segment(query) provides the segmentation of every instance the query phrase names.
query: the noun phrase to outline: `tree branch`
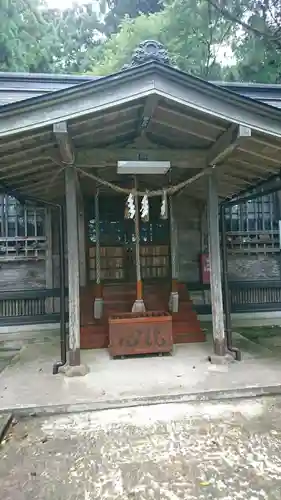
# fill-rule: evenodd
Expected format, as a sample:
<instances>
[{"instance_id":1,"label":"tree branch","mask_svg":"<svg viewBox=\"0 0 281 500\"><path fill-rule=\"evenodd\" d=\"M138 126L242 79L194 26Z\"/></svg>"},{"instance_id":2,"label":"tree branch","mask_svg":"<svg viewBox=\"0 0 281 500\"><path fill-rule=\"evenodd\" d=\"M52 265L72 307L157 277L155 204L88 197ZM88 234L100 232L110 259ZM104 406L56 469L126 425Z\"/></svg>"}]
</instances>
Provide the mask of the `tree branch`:
<instances>
[{"instance_id":1,"label":"tree branch","mask_svg":"<svg viewBox=\"0 0 281 500\"><path fill-rule=\"evenodd\" d=\"M260 38L264 39L265 38L270 42L275 44L281 50L281 42L278 38L271 34L260 30L252 26L248 23L240 19L229 11L228 9L219 5L216 0L207 0L208 3L215 9L225 18L230 21L238 24L246 30L251 32Z\"/></svg>"}]
</instances>

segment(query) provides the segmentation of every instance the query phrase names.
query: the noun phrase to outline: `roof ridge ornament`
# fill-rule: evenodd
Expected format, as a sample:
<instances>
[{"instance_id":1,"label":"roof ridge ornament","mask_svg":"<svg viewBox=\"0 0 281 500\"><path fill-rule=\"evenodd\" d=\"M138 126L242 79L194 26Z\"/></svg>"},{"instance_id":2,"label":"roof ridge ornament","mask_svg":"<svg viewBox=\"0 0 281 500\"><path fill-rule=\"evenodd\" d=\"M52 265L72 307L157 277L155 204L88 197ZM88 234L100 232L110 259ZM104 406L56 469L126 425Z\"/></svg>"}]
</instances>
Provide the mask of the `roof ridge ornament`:
<instances>
[{"instance_id":1,"label":"roof ridge ornament","mask_svg":"<svg viewBox=\"0 0 281 500\"><path fill-rule=\"evenodd\" d=\"M158 62L165 65L170 65L171 63L169 55L167 49L165 49L163 44L155 40L146 40L141 42L134 50L132 56L131 63L124 65L123 69L132 68L130 67L135 67L142 64L153 61Z\"/></svg>"}]
</instances>

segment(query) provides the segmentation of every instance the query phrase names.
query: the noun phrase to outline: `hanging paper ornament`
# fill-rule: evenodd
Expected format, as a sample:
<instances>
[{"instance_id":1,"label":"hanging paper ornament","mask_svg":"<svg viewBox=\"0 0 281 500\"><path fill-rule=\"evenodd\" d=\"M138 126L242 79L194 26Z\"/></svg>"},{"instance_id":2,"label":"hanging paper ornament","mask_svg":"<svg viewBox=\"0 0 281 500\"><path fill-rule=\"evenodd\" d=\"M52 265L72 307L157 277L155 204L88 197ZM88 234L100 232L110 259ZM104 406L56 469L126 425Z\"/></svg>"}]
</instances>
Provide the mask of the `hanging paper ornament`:
<instances>
[{"instance_id":1,"label":"hanging paper ornament","mask_svg":"<svg viewBox=\"0 0 281 500\"><path fill-rule=\"evenodd\" d=\"M125 219L129 219L130 218L129 215L128 200L128 199L127 197L125 204L124 217Z\"/></svg>"},{"instance_id":2,"label":"hanging paper ornament","mask_svg":"<svg viewBox=\"0 0 281 500\"><path fill-rule=\"evenodd\" d=\"M148 196L147 194L143 196L141 203L141 218L144 222L148 222L149 220L149 203Z\"/></svg>"},{"instance_id":3,"label":"hanging paper ornament","mask_svg":"<svg viewBox=\"0 0 281 500\"><path fill-rule=\"evenodd\" d=\"M125 214L125 218L132 219L135 217L136 210L135 209L134 195L131 193L130 193L127 199L126 203Z\"/></svg>"},{"instance_id":4,"label":"hanging paper ornament","mask_svg":"<svg viewBox=\"0 0 281 500\"><path fill-rule=\"evenodd\" d=\"M166 190L164 190L162 196L161 205L160 218L163 219L167 219L168 217L168 209L167 194Z\"/></svg>"}]
</instances>

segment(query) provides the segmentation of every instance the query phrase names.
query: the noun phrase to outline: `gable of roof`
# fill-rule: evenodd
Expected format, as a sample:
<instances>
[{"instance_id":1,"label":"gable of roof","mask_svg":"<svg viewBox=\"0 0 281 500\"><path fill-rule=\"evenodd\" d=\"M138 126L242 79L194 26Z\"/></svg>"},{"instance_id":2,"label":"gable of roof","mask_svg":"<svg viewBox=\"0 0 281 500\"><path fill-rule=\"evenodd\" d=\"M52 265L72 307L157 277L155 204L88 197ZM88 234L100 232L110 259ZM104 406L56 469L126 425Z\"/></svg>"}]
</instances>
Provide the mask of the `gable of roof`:
<instances>
[{"instance_id":1,"label":"gable of roof","mask_svg":"<svg viewBox=\"0 0 281 500\"><path fill-rule=\"evenodd\" d=\"M35 73L26 73L0 72L0 106L12 103L58 91L88 82L97 80L99 77L92 75L57 74ZM212 81L213 84L239 94L268 104L275 107L281 107L281 84L266 84L216 81Z\"/></svg>"},{"instance_id":2,"label":"gable of roof","mask_svg":"<svg viewBox=\"0 0 281 500\"><path fill-rule=\"evenodd\" d=\"M45 74L17 73L0 72L0 106L42 95L57 91L97 79L99 77L84 75Z\"/></svg>"},{"instance_id":3,"label":"gable of roof","mask_svg":"<svg viewBox=\"0 0 281 500\"><path fill-rule=\"evenodd\" d=\"M247 186L254 185L258 180L281 173L277 154L281 149L281 110L241 95L227 88L195 77L168 66L154 62L149 62L106 77L84 81L74 85L23 101L13 103L0 107L0 126L3 182L12 189L21 189L26 194L43 191L44 196L51 196L49 178L51 174L56 176L56 189L61 197L64 191L63 171L54 160L56 152L56 139L53 132L53 123L66 121L70 136L77 152L87 146L104 149L109 145L131 141L139 136L139 127L149 101L156 101L156 110L151 117L152 143L163 145L172 149L205 148L206 159L204 159L202 168L210 163L208 150L215 145L216 157L224 141L223 152L233 153L224 164L220 182L219 195L223 198L236 195ZM232 149L233 134L240 134L242 141L237 149ZM196 186L198 196L205 196L203 176ZM36 173L36 183L30 170ZM166 145L161 138L167 139Z\"/></svg>"},{"instance_id":4,"label":"gable of roof","mask_svg":"<svg viewBox=\"0 0 281 500\"><path fill-rule=\"evenodd\" d=\"M104 77L88 81L26 100L9 104L0 108L0 133L1 137L51 125L58 121L74 119L126 103L129 103L153 94L160 96L165 99L227 121L250 127L255 130L281 137L281 111L263 103L238 94L222 87L183 72L173 67L152 61L146 63L130 67L117 73Z\"/></svg>"}]
</instances>

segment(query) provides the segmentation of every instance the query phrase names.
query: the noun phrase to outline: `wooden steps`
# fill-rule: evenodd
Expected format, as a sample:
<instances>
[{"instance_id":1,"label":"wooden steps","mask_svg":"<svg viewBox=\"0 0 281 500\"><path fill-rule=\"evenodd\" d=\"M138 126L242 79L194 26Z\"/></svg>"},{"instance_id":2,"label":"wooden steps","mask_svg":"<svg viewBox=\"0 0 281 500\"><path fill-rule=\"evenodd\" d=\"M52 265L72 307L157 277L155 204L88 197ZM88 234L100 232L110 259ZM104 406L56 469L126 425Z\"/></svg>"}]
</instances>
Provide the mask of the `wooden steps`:
<instances>
[{"instance_id":1,"label":"wooden steps","mask_svg":"<svg viewBox=\"0 0 281 500\"><path fill-rule=\"evenodd\" d=\"M182 284L179 284L179 309L178 313L173 313L173 336L175 344L180 343L202 342L205 341L205 335L201 328L196 312L193 309L193 305L188 293L186 286Z\"/></svg>"},{"instance_id":2,"label":"wooden steps","mask_svg":"<svg viewBox=\"0 0 281 500\"><path fill-rule=\"evenodd\" d=\"M80 308L81 310L81 349L87 349L104 348L108 347L109 340L108 327L108 317L113 314L131 311L136 292L134 284L128 283L114 285L114 284L105 285L103 290L104 306L104 314L102 320L95 320L93 316L93 306L95 295L95 290L94 286L89 286L81 290ZM178 343L201 342L205 341L205 336L202 330L191 300L185 286L181 284L179 287L179 309L178 313L173 314L173 339L174 343ZM157 284L144 285L144 301L147 310L167 310L169 298L169 285L161 283Z\"/></svg>"}]
</instances>

